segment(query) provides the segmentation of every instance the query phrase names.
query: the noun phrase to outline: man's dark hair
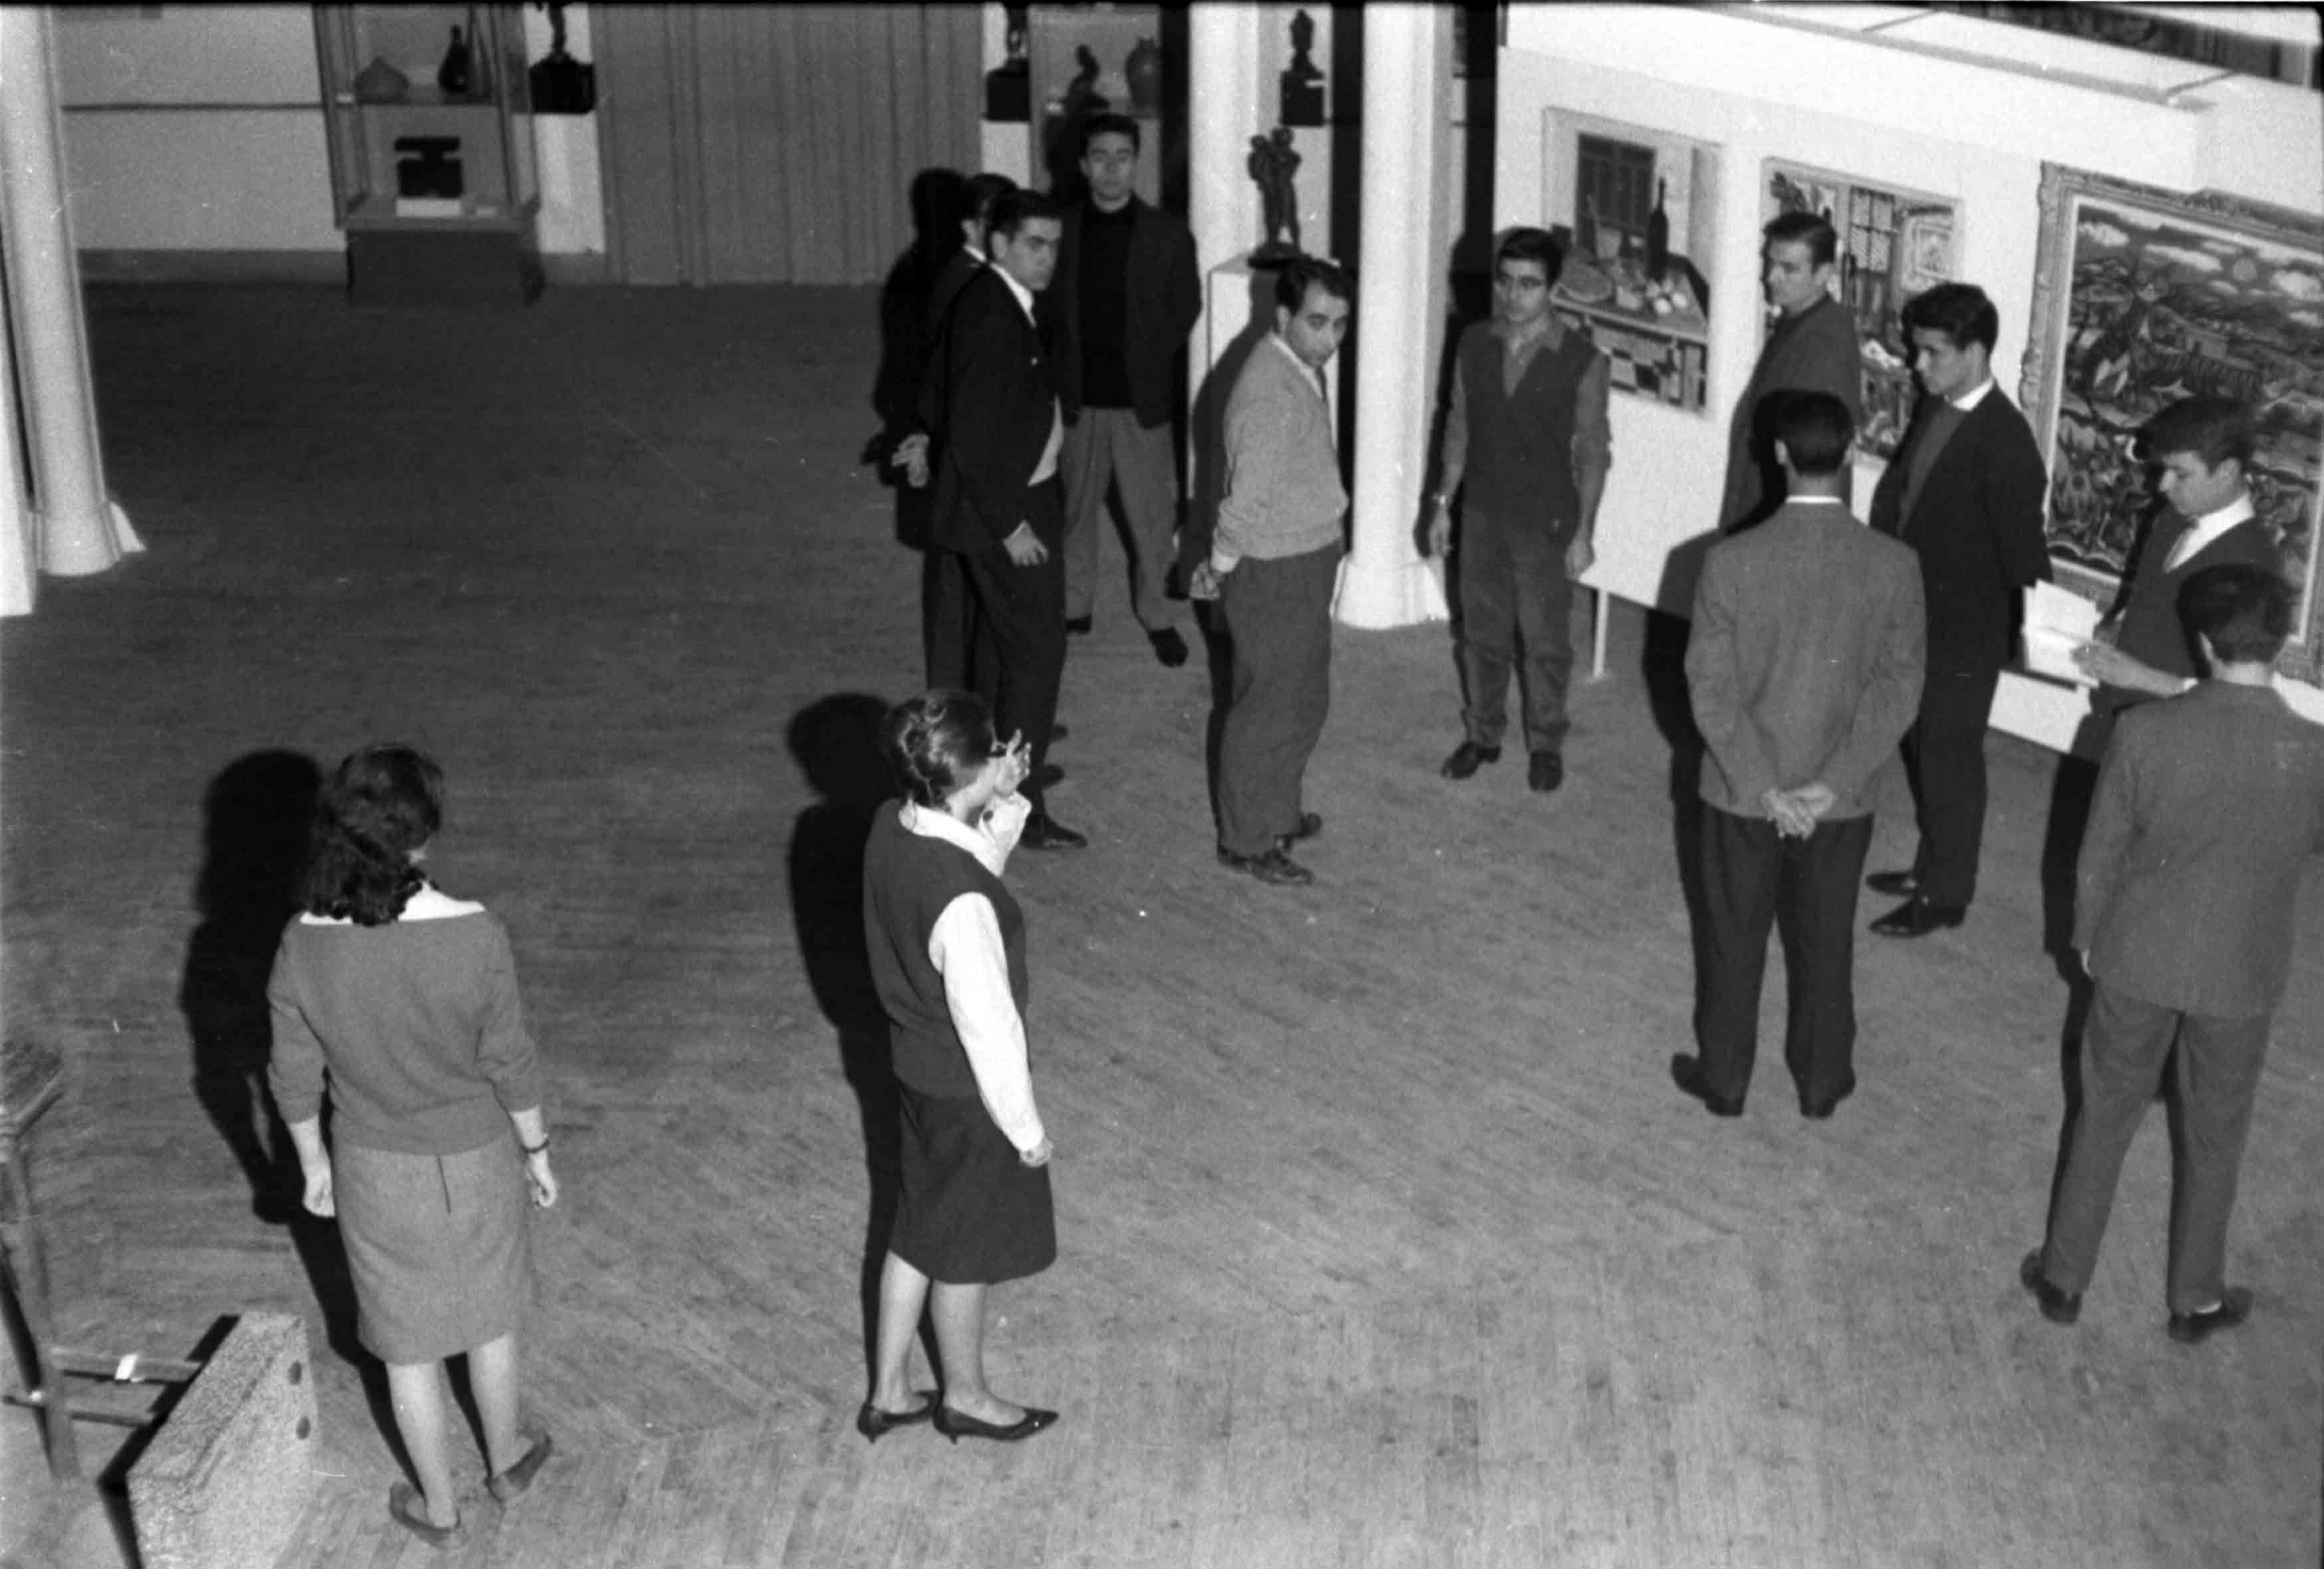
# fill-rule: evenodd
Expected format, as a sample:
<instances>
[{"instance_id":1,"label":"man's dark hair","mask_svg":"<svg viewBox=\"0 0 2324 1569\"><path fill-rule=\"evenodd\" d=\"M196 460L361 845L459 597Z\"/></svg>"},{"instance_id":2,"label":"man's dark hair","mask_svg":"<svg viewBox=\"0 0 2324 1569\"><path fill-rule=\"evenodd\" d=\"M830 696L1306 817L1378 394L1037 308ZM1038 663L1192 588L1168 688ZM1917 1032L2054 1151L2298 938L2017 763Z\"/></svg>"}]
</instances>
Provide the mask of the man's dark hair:
<instances>
[{"instance_id":1,"label":"man's dark hair","mask_svg":"<svg viewBox=\"0 0 2324 1569\"><path fill-rule=\"evenodd\" d=\"M1353 304L1354 281L1351 272L1329 259L1301 255L1288 262L1277 272L1274 290L1277 305L1295 314L1303 307L1310 286L1321 287L1327 294Z\"/></svg>"},{"instance_id":2,"label":"man's dark hair","mask_svg":"<svg viewBox=\"0 0 2324 1569\"><path fill-rule=\"evenodd\" d=\"M1495 256L1496 273L1501 263L1513 261L1536 263L1544 267L1546 282L1554 285L1561 275L1563 258L1563 251L1550 233L1539 227L1521 226L1511 230L1499 243Z\"/></svg>"},{"instance_id":3,"label":"man's dark hair","mask_svg":"<svg viewBox=\"0 0 2324 1569\"><path fill-rule=\"evenodd\" d=\"M981 245L991 225L992 208L1001 197L1018 189L1014 180L1005 175L986 171L969 177L965 183L961 211L962 218L974 220Z\"/></svg>"},{"instance_id":4,"label":"man's dark hair","mask_svg":"<svg viewBox=\"0 0 2324 1569\"><path fill-rule=\"evenodd\" d=\"M2262 567L2240 563L2213 567L2195 573L2181 586L2178 609L2188 632L2207 639L2218 661L2235 664L2270 663L2280 654L2292 632L2294 609L2292 589L2282 576Z\"/></svg>"},{"instance_id":5,"label":"man's dark hair","mask_svg":"<svg viewBox=\"0 0 2324 1569\"><path fill-rule=\"evenodd\" d=\"M1794 389L1778 391L1774 396L1772 435L1785 448L1792 467L1803 476L1827 477L1839 472L1845 460L1855 431L1846 404L1836 395L1819 391Z\"/></svg>"},{"instance_id":6,"label":"man's dark hair","mask_svg":"<svg viewBox=\"0 0 2324 1569\"><path fill-rule=\"evenodd\" d=\"M989 210L987 227L988 238L1006 235L1013 240L1027 221L1037 219L1059 220L1061 216L1057 204L1045 193L1024 188L1018 188L1001 193L994 198Z\"/></svg>"},{"instance_id":7,"label":"man's dark hair","mask_svg":"<svg viewBox=\"0 0 2324 1569\"><path fill-rule=\"evenodd\" d=\"M1137 120L1128 115L1108 111L1089 115L1082 123L1081 152L1085 158L1096 136L1111 134L1125 136L1130 143L1134 152L1143 152L1141 129Z\"/></svg>"},{"instance_id":8,"label":"man's dark hair","mask_svg":"<svg viewBox=\"0 0 2324 1569\"><path fill-rule=\"evenodd\" d=\"M1822 216L1801 208L1779 214L1763 227L1763 236L1770 243L1799 244L1807 246L1812 267L1832 265L1837 256L1837 235L1833 225Z\"/></svg>"},{"instance_id":9,"label":"man's dark hair","mask_svg":"<svg viewBox=\"0 0 2324 1569\"><path fill-rule=\"evenodd\" d=\"M2219 396L2200 395L2179 401L2159 411L2141 429L2140 438L2145 457L2158 463L2172 453L2193 453L2208 470L2232 457L2247 468L2255 453L2255 428L2252 411L2244 403Z\"/></svg>"},{"instance_id":10,"label":"man's dark hair","mask_svg":"<svg viewBox=\"0 0 2324 1569\"><path fill-rule=\"evenodd\" d=\"M1979 344L1990 354L1997 339L1998 312L1988 296L1977 285L1950 281L1934 286L1904 304L1901 316L1908 342L1914 330L1928 330L1944 333L1960 348Z\"/></svg>"}]
</instances>

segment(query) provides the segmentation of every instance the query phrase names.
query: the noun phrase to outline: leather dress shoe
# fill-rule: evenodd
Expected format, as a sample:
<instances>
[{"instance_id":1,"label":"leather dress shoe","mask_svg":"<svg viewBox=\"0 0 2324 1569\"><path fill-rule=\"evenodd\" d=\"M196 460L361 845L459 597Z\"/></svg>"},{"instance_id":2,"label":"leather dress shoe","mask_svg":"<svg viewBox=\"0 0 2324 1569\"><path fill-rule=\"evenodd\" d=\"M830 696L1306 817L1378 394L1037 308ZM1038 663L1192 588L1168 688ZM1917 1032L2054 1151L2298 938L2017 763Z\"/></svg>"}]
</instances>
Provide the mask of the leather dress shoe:
<instances>
[{"instance_id":1,"label":"leather dress shoe","mask_svg":"<svg viewBox=\"0 0 2324 1569\"><path fill-rule=\"evenodd\" d=\"M1320 813L1304 810L1296 826L1290 831L1277 836L1277 842L1279 847L1287 852L1295 844L1318 836L1323 828L1323 820Z\"/></svg>"},{"instance_id":2,"label":"leather dress shoe","mask_svg":"<svg viewBox=\"0 0 2324 1569\"><path fill-rule=\"evenodd\" d=\"M1935 904L1916 893L1904 903L1870 925L1870 932L1886 937L1909 938L1920 937L1940 929L1957 928L1962 925L1966 917L1966 906Z\"/></svg>"},{"instance_id":3,"label":"leather dress shoe","mask_svg":"<svg viewBox=\"0 0 2324 1569\"><path fill-rule=\"evenodd\" d=\"M1909 898L1919 891L1919 875L1909 868L1875 872L1866 878L1866 886L1872 891L1890 897Z\"/></svg>"},{"instance_id":4,"label":"leather dress shoe","mask_svg":"<svg viewBox=\"0 0 2324 1569\"><path fill-rule=\"evenodd\" d=\"M936 1391L925 1391L923 1403L914 1409L903 1412L888 1412L867 1401L860 1407L855 1425L858 1432L873 1444L892 1429L927 1421L940 1410L940 1395Z\"/></svg>"},{"instance_id":5,"label":"leather dress shoe","mask_svg":"<svg viewBox=\"0 0 2324 1569\"><path fill-rule=\"evenodd\" d=\"M1279 844L1258 855L1241 855L1220 846L1217 853L1221 864L1249 874L1266 883L1280 886L1303 886L1314 882L1313 872L1291 860Z\"/></svg>"},{"instance_id":6,"label":"leather dress shoe","mask_svg":"<svg viewBox=\"0 0 2324 1569\"><path fill-rule=\"evenodd\" d=\"M1530 753L1528 770L1528 789L1535 793L1545 793L1556 790L1563 782L1564 773L1561 754L1552 751L1535 751Z\"/></svg>"},{"instance_id":7,"label":"leather dress shoe","mask_svg":"<svg viewBox=\"0 0 2324 1569\"><path fill-rule=\"evenodd\" d=\"M2166 1329L2172 1339L2185 1344L2199 1344L2212 1334L2238 1326L2247 1319L2253 1304L2252 1292L2243 1288L2231 1288L2225 1292L2221 1301L2211 1308L2190 1314L2172 1314Z\"/></svg>"},{"instance_id":8,"label":"leather dress shoe","mask_svg":"<svg viewBox=\"0 0 2324 1569\"><path fill-rule=\"evenodd\" d=\"M1820 1096L1812 1097L1803 1093L1801 1100L1801 1110L1803 1116L1810 1120L1827 1120L1831 1117L1839 1105L1854 1093L1857 1084L1852 1079L1837 1090Z\"/></svg>"},{"instance_id":9,"label":"leather dress shoe","mask_svg":"<svg viewBox=\"0 0 2324 1569\"><path fill-rule=\"evenodd\" d=\"M1023 1416L1016 1424L994 1425L938 1405L934 1413L934 1428L955 1444L962 1436L978 1437L1002 1442L1014 1442L1027 1438L1056 1424L1060 1415L1054 1411L1025 1407Z\"/></svg>"},{"instance_id":10,"label":"leather dress shoe","mask_svg":"<svg viewBox=\"0 0 2324 1569\"><path fill-rule=\"evenodd\" d=\"M1093 617L1089 615L1066 618L1065 624L1066 632L1071 635L1087 635L1093 630Z\"/></svg>"},{"instance_id":11,"label":"leather dress shoe","mask_svg":"<svg viewBox=\"0 0 2324 1569\"><path fill-rule=\"evenodd\" d=\"M1446 759L1440 770L1442 776L1449 780L1462 780L1472 777L1481 765L1499 761L1501 748L1483 746L1464 739Z\"/></svg>"},{"instance_id":12,"label":"leather dress shoe","mask_svg":"<svg viewBox=\"0 0 2324 1569\"><path fill-rule=\"evenodd\" d=\"M2033 1293L2043 1317L2055 1324L2072 1326L2078 1320L2081 1306L2081 1296L2077 1293L2069 1293L2050 1283L2043 1270L2041 1251L2037 1250L2027 1254L2021 1263L2019 1277L2021 1283Z\"/></svg>"},{"instance_id":13,"label":"leather dress shoe","mask_svg":"<svg viewBox=\"0 0 2324 1569\"><path fill-rule=\"evenodd\" d=\"M1671 1067L1672 1080L1683 1092L1698 1100L1714 1117L1733 1118L1740 1116L1744 1103L1741 1096L1725 1097L1711 1094L1702 1082L1702 1066L1700 1057L1681 1056L1673 1057Z\"/></svg>"},{"instance_id":14,"label":"leather dress shoe","mask_svg":"<svg viewBox=\"0 0 2324 1569\"><path fill-rule=\"evenodd\" d=\"M1019 841L1019 847L1037 851L1081 849L1088 844L1086 836L1058 823L1044 810L1037 810L1028 818Z\"/></svg>"},{"instance_id":15,"label":"leather dress shoe","mask_svg":"<svg viewBox=\"0 0 2324 1569\"><path fill-rule=\"evenodd\" d=\"M1157 660L1165 668L1176 669L1187 664L1190 651L1185 638L1176 628L1166 628L1149 631L1147 635Z\"/></svg>"}]
</instances>

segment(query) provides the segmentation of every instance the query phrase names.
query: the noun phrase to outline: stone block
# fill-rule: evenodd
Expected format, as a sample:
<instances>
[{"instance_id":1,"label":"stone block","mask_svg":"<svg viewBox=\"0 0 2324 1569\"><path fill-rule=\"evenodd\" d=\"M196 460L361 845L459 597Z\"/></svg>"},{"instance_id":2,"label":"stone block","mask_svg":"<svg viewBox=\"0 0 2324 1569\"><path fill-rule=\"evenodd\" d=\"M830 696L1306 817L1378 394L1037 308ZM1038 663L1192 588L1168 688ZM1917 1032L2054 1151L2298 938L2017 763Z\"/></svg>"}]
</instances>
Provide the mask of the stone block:
<instances>
[{"instance_id":1,"label":"stone block","mask_svg":"<svg viewBox=\"0 0 2324 1569\"><path fill-rule=\"evenodd\" d=\"M273 1564L294 1534L314 1491L315 1384L303 1319L287 1315L248 1314L235 1323L130 1472L128 1489L137 1546L145 1569L251 1569Z\"/></svg>"}]
</instances>

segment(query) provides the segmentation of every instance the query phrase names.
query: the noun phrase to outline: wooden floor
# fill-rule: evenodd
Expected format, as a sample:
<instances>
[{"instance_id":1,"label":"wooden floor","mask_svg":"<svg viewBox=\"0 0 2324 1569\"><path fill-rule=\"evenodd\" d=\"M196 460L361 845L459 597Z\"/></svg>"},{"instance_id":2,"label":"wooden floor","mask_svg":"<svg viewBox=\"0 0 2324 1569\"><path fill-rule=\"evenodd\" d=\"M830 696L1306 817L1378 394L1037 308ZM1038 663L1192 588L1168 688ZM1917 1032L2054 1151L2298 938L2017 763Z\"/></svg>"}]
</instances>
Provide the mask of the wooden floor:
<instances>
[{"instance_id":1,"label":"wooden floor","mask_svg":"<svg viewBox=\"0 0 2324 1569\"><path fill-rule=\"evenodd\" d=\"M1454 788L1434 772L1459 730L1446 629L1337 634L1334 715L1309 777L1316 887L1277 891L1217 868L1203 780L1209 678L1155 664L1112 582L1067 669L1056 812L1093 844L1011 868L1033 935L1036 1082L1059 1149L1060 1263L995 1295L989 1357L997 1388L1065 1415L1027 1445L946 1445L921 1428L866 1447L850 1424L865 1386L862 1275L886 1121L866 1028L850 869L866 805L866 720L915 683L917 559L896 543L892 496L859 466L878 346L873 298L860 291L555 291L521 314L355 311L330 291L152 289L97 292L91 317L113 487L152 548L98 579L45 582L37 615L0 625L7 1025L69 1052L74 1100L34 1140L69 1332L88 1343L179 1356L242 1310L302 1313L317 1348L318 1497L289 1564L430 1563L383 1515L398 1460L348 1327L331 1232L281 1218L252 1084L285 806L353 745L403 736L442 757L454 791L437 874L506 917L547 1065L565 1200L537 1229L543 1303L526 1350L528 1398L559 1446L540 1486L503 1514L473 1499L468 1564L601 1565L2287 1565L2318 1562L2324 1305L2324 878L2307 884L2300 975L2263 1084L2230 1259L2259 1299L2249 1328L2192 1351L2162 1334L2168 1158L2159 1112L2135 1149L2080 1326L2042 1322L2014 1278L2041 1230L2070 1057L2070 993L2043 943L2058 928L2056 761L1997 735L1986 886L1965 929L1858 950L1862 1092L1828 1125L1800 1120L1780 1066L1781 975L1768 987L1764 1072L1742 1121L1713 1122L1668 1083L1692 1011L1670 628L1620 611L1609 677L1579 688L1567 788L1536 799L1513 761ZM26 1415L1 1412L2 1556L64 1569L127 1562L97 1492L43 1488ZM1909 851L1903 786L1891 781L1875 863Z\"/></svg>"}]
</instances>

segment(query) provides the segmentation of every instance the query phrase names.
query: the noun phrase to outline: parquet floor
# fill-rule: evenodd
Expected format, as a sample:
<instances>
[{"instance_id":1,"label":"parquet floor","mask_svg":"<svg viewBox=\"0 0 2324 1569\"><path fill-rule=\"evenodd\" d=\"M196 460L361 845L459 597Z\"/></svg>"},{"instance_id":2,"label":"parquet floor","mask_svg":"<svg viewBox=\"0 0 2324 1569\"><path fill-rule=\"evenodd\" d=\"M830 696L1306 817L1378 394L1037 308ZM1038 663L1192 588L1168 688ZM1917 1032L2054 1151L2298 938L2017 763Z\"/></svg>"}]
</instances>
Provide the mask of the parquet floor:
<instances>
[{"instance_id":1,"label":"parquet floor","mask_svg":"<svg viewBox=\"0 0 2324 1569\"><path fill-rule=\"evenodd\" d=\"M248 1084L281 804L354 744L396 734L437 751L454 790L437 873L506 917L549 1071L566 1199L538 1228L543 1304L527 1349L529 1399L558 1438L541 1486L504 1513L478 1505L464 1564L554 1568L724 1565L2295 1565L2318 1562L2323 1308L2324 879L2307 885L2300 978L2277 1027L2230 1257L2260 1301L2247 1330L2192 1352L2161 1334L2168 1162L2158 1114L2135 1151L2081 1326L2045 1325L2014 1283L2017 1256L2039 1236L2070 1059L2069 992L2042 945L2056 922L2052 757L1997 736L1986 892L1962 931L1859 950L1863 1091L1828 1125L1801 1121L1779 1071L1780 977L1769 985L1763 1079L1741 1122L1713 1123L1667 1083L1691 1011L1690 933L1678 866L1669 627L1618 611L1612 674L1579 690L1569 787L1541 800L1508 762L1456 789L1434 773L1458 725L1445 628L1337 636L1334 715L1311 776L1316 888L1278 892L1217 869L1203 782L1208 678L1155 666L1113 586L1068 666L1057 812L1093 846L1011 870L1034 937L1036 1078L1059 1146L1060 1265L996 1295L990 1357L998 1388L1065 1411L1060 1428L1023 1447L945 1446L923 1428L866 1447L849 1426L864 1385L862 1266L881 1170L849 869L865 805L864 718L915 680L917 560L896 544L891 497L858 467L878 347L874 300L862 291L553 291L529 313L358 312L320 290L99 290L91 314L113 485L152 549L97 580L46 583L37 615L0 625L6 1027L57 1040L74 1064L73 1100L34 1140L69 1329L83 1341L179 1355L247 1308L308 1316L322 1406L317 1502L287 1564L429 1563L383 1516L397 1461L347 1331L329 1232L256 1213L266 1134ZM26 1415L0 1411L1 1556L61 1569L128 1562L97 1494L43 1486ZM1910 845L1899 781L1876 841L1882 864Z\"/></svg>"}]
</instances>

